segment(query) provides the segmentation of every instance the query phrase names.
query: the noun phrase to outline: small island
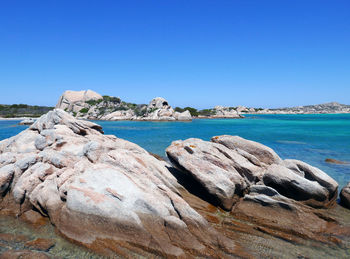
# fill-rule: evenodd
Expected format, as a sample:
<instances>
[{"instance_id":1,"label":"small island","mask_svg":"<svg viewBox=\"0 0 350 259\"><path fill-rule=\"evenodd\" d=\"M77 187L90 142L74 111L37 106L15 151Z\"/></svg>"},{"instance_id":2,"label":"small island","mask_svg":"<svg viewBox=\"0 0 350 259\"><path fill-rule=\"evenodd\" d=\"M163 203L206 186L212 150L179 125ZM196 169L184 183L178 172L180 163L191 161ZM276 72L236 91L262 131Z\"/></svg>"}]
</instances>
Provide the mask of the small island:
<instances>
[{"instance_id":1,"label":"small island","mask_svg":"<svg viewBox=\"0 0 350 259\"><path fill-rule=\"evenodd\" d=\"M60 97L55 107L39 106L33 106L24 104L0 105L0 119L18 119L22 120L20 124L27 125L31 125L35 120L35 118L39 117L56 107L65 111L77 118L88 120L95 120L118 121L124 120L139 121L190 121L193 119L239 119L244 118L248 114L335 114L350 113L350 105L341 104L336 102L325 103L323 104L273 109L245 107L245 106L226 107L218 105L213 108L203 109L199 110L189 106L183 108L179 107L173 108L166 99L159 97L152 99L148 104L138 104L122 101L119 97L115 97L106 95L101 95L91 90L73 91L67 90Z\"/></svg>"}]
</instances>

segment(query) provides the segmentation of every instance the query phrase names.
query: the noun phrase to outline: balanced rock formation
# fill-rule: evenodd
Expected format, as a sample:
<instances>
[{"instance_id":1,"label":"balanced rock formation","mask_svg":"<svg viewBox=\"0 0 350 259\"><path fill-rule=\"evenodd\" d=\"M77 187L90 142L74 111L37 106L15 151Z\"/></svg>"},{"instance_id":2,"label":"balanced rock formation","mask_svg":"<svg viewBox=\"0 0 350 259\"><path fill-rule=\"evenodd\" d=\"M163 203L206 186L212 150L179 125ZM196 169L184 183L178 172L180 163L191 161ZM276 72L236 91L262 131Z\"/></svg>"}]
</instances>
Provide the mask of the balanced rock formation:
<instances>
[{"instance_id":1,"label":"balanced rock formation","mask_svg":"<svg viewBox=\"0 0 350 259\"><path fill-rule=\"evenodd\" d=\"M60 109L55 109L39 119L30 127L16 136L0 142L0 213L14 213L18 216L33 209L48 217L60 232L67 237L91 248L97 248L107 252L109 247L118 247L131 250L138 254L148 253L174 257L190 255L202 257L209 254L221 257L234 250L233 242L227 243L224 238L220 238L217 233L179 194L181 187L168 169L169 165L159 160L137 145L113 136L104 135L101 127L95 123L78 120Z\"/></svg>"},{"instance_id":2,"label":"balanced rock formation","mask_svg":"<svg viewBox=\"0 0 350 259\"><path fill-rule=\"evenodd\" d=\"M166 152L171 162L178 168L186 174L190 174L195 181L202 186L219 206L226 210L231 210L238 197L242 197L248 192L250 187L254 185L259 185L267 187L282 196L313 207L328 207L335 203L337 196L337 192L338 184L324 172L301 161L295 160L283 160L271 149L261 144L235 136L224 135L213 137L210 142L197 139L188 139L184 141L175 141L167 148Z\"/></svg>"},{"instance_id":3,"label":"balanced rock formation","mask_svg":"<svg viewBox=\"0 0 350 259\"><path fill-rule=\"evenodd\" d=\"M340 193L340 200L341 204L347 208L349 208L350 210L350 182L344 187L343 187Z\"/></svg>"},{"instance_id":4,"label":"balanced rock formation","mask_svg":"<svg viewBox=\"0 0 350 259\"><path fill-rule=\"evenodd\" d=\"M187 110L181 113L179 112L175 112L173 109L164 98L160 97L155 97L157 98L152 99L147 108L147 111L144 117L139 118L139 120L143 120L162 121L173 121L175 120L188 121L192 120L191 114Z\"/></svg>"}]
</instances>

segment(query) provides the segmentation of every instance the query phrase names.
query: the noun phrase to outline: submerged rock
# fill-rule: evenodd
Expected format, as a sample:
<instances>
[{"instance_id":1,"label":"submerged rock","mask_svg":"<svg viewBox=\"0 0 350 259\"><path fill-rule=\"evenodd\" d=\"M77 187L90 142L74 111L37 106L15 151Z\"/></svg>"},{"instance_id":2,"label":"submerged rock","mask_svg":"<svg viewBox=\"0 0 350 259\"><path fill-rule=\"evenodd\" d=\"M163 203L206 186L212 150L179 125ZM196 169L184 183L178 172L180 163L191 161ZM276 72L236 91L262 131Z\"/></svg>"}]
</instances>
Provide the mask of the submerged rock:
<instances>
[{"instance_id":1,"label":"submerged rock","mask_svg":"<svg viewBox=\"0 0 350 259\"><path fill-rule=\"evenodd\" d=\"M175 141L167 148L166 152L169 158L175 166L185 173L190 174L218 203L223 209L230 210L237 199L236 195L243 197L251 185L262 184L270 187L280 194L286 197L314 207L328 207L332 205L337 197L337 192L338 184L324 172L301 161L295 160L283 160L271 149L261 144L235 136L224 135L211 138L211 142L205 141L198 139L188 139L184 141Z\"/></svg>"},{"instance_id":2,"label":"submerged rock","mask_svg":"<svg viewBox=\"0 0 350 259\"><path fill-rule=\"evenodd\" d=\"M350 164L347 162L338 160L330 158L326 158L328 159L325 159L325 162L333 164Z\"/></svg>"},{"instance_id":3,"label":"submerged rock","mask_svg":"<svg viewBox=\"0 0 350 259\"><path fill-rule=\"evenodd\" d=\"M35 121L36 120L32 118L29 118L25 119L19 122L19 125L32 125Z\"/></svg>"},{"instance_id":4,"label":"submerged rock","mask_svg":"<svg viewBox=\"0 0 350 259\"><path fill-rule=\"evenodd\" d=\"M169 165L164 161L159 160L137 145L113 136L103 135L102 127L92 122L77 120L62 110L55 109L39 119L28 129L13 137L0 142L0 180L2 197L0 201L2 212L10 212L20 215L30 210L34 209L47 216L63 235L94 249L105 251L102 247L121 247L132 249L150 251L155 254L166 256L183 256L187 254L202 256L209 254L223 255L225 252L232 253L235 244L226 241L182 198L179 192L181 187L168 169Z\"/></svg>"},{"instance_id":5,"label":"submerged rock","mask_svg":"<svg viewBox=\"0 0 350 259\"><path fill-rule=\"evenodd\" d=\"M1 258L4 259L30 259L34 258L39 259L47 259L51 258L47 255L41 252L32 251L28 250L9 250L1 254Z\"/></svg>"},{"instance_id":6,"label":"submerged rock","mask_svg":"<svg viewBox=\"0 0 350 259\"><path fill-rule=\"evenodd\" d=\"M42 251L48 252L51 248L55 246L55 241L50 239L38 238L37 239L30 241L29 241L25 243L25 247L30 249Z\"/></svg>"}]
</instances>

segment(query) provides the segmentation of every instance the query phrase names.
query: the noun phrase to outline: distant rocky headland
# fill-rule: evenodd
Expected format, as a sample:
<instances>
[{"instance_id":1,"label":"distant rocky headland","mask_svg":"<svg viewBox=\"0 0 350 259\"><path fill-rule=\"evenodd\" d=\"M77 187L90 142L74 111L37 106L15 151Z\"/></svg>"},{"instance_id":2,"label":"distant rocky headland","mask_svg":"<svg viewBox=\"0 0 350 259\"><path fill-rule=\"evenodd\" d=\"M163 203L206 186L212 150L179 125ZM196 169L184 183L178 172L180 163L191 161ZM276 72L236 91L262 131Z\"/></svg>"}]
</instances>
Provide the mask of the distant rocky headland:
<instances>
[{"instance_id":1,"label":"distant rocky headland","mask_svg":"<svg viewBox=\"0 0 350 259\"><path fill-rule=\"evenodd\" d=\"M194 118L243 118L247 114L322 114L345 113L350 113L350 105L346 105L334 102L316 105L311 105L286 108L273 109L255 108L240 106L233 107L215 106L214 108L198 110L190 106L182 108L178 107L173 108L166 99L159 97L152 99L148 104L138 104L122 101L119 97L115 97L106 95L101 95L91 90L75 91L68 90L64 92L57 103L56 108L62 109L75 117L90 120L107 120L111 121L124 120L147 121L190 121ZM32 118L38 117L55 108L53 107L37 106L33 106L22 104L16 104L12 105L0 105L0 118L19 118L23 117ZM30 124L30 121L26 120L22 124Z\"/></svg>"},{"instance_id":2,"label":"distant rocky headland","mask_svg":"<svg viewBox=\"0 0 350 259\"><path fill-rule=\"evenodd\" d=\"M329 102L331 103L327 103L315 105L310 105L285 108L271 109L260 109L255 111L256 113L265 114L325 114L346 113L350 113L350 105L341 104L336 102Z\"/></svg>"}]
</instances>

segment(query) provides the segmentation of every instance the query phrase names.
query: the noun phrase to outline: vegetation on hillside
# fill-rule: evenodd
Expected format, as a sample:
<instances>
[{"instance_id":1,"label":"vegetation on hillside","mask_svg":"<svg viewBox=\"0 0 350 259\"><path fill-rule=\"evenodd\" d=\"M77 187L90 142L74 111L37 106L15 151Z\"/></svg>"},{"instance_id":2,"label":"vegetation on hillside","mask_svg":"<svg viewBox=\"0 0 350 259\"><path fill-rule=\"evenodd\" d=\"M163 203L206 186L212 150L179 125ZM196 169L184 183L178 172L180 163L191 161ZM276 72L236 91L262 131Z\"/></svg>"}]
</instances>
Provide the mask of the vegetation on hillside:
<instances>
[{"instance_id":1,"label":"vegetation on hillside","mask_svg":"<svg viewBox=\"0 0 350 259\"><path fill-rule=\"evenodd\" d=\"M25 117L39 117L49 111L54 109L54 107L40 106L33 106L25 104L15 104L11 105L0 105L0 117L8 118Z\"/></svg>"},{"instance_id":2,"label":"vegetation on hillside","mask_svg":"<svg viewBox=\"0 0 350 259\"><path fill-rule=\"evenodd\" d=\"M215 113L214 109L208 109L198 110L195 108L191 107L179 108L181 107L176 107L174 110L178 112L183 112L187 110L190 112L191 116L195 116L193 117L200 116L207 116L214 115Z\"/></svg>"},{"instance_id":3,"label":"vegetation on hillside","mask_svg":"<svg viewBox=\"0 0 350 259\"><path fill-rule=\"evenodd\" d=\"M80 116L85 115L92 111L97 110L98 117L99 116L100 116L118 111L122 111L133 110L137 116L142 116L146 113L147 109L147 105L143 104L138 104L125 102L123 101L118 97L116 97L104 95L102 99L96 100L92 99L85 102L90 106L81 109L78 114L74 114ZM95 108L90 111L91 110L89 109L93 107Z\"/></svg>"}]
</instances>

